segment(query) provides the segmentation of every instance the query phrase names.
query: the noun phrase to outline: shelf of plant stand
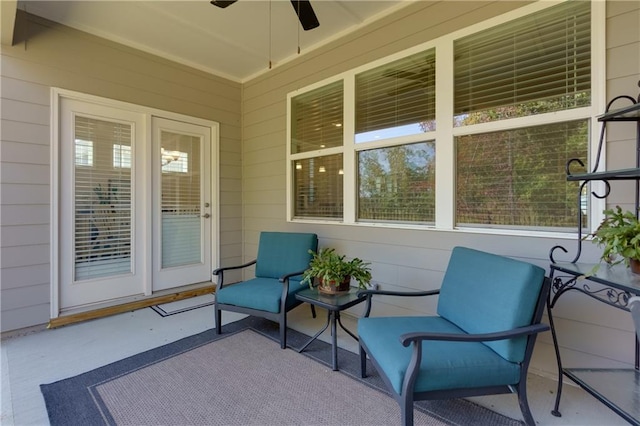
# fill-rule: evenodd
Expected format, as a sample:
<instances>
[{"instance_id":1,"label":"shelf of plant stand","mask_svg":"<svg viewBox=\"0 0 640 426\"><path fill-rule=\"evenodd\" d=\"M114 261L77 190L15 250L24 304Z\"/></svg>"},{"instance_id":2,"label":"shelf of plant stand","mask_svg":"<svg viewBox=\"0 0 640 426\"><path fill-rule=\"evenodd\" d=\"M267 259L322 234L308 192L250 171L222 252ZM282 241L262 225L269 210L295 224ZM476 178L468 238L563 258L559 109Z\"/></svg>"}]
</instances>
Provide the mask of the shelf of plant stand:
<instances>
[{"instance_id":1,"label":"shelf of plant stand","mask_svg":"<svg viewBox=\"0 0 640 426\"><path fill-rule=\"evenodd\" d=\"M638 402L640 395L640 388L637 386L640 381L640 371L633 369L606 369L584 368L568 368L563 370L564 374L586 391L603 403L631 424L640 426L640 406Z\"/></svg>"},{"instance_id":2,"label":"shelf of plant stand","mask_svg":"<svg viewBox=\"0 0 640 426\"><path fill-rule=\"evenodd\" d=\"M571 275L577 277L585 277L585 279L591 281L636 295L640 295L640 275L632 273L630 269L623 264L619 264L611 266L605 264L599 265L591 263L556 262L551 264L551 268Z\"/></svg>"},{"instance_id":3,"label":"shelf of plant stand","mask_svg":"<svg viewBox=\"0 0 640 426\"><path fill-rule=\"evenodd\" d=\"M626 107L613 110L599 116L597 120L601 122L614 121L640 121L640 101L634 104Z\"/></svg>"},{"instance_id":4,"label":"shelf of plant stand","mask_svg":"<svg viewBox=\"0 0 640 426\"><path fill-rule=\"evenodd\" d=\"M638 405L640 373L636 359L636 368L628 368L624 369L616 368L562 368L561 372L606 406L631 424L640 426L640 405ZM559 278L554 272L567 274L575 278L565 282L569 287L564 287L564 291L568 288L574 289L619 308L626 309L626 298L630 295L640 295L640 275L632 273L630 269L623 264L618 264L613 266L588 263L556 262L551 264L551 276ZM556 401L556 410L559 410L559 397L562 391L559 386ZM593 282L604 286L604 292L592 287ZM585 279L576 279L580 277Z\"/></svg>"},{"instance_id":5,"label":"shelf of plant stand","mask_svg":"<svg viewBox=\"0 0 640 426\"><path fill-rule=\"evenodd\" d=\"M581 181L604 180L627 180L640 179L640 168L628 168L630 169L625 169L606 171L589 173L573 174L567 175L567 181Z\"/></svg>"}]
</instances>

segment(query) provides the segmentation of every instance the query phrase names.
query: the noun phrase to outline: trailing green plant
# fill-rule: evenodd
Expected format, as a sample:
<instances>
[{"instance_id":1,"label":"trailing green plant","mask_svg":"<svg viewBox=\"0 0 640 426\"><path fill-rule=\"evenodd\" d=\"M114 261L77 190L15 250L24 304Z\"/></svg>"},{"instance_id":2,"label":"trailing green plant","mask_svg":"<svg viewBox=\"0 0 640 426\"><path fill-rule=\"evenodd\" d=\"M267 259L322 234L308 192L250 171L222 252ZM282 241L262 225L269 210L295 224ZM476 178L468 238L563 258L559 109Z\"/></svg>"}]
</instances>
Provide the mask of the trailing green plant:
<instances>
[{"instance_id":1,"label":"trailing green plant","mask_svg":"<svg viewBox=\"0 0 640 426\"><path fill-rule=\"evenodd\" d=\"M312 287L315 277L321 279L325 282L330 282L341 283L348 277L355 279L358 283L358 287L363 289L370 285L372 277L370 270L370 263L364 261L358 258L350 260L345 260L346 255L338 255L333 248L324 248L316 252L310 250L309 253L313 255L308 269L304 271L302 283L306 283Z\"/></svg>"},{"instance_id":2,"label":"trailing green plant","mask_svg":"<svg viewBox=\"0 0 640 426\"><path fill-rule=\"evenodd\" d=\"M629 211L622 211L619 205L614 209L608 209L604 211L605 217L594 233L592 234L593 240L598 246L604 247L601 258L607 264L614 265L623 262L629 267L629 259L640 260L640 222L634 213Z\"/></svg>"}]
</instances>

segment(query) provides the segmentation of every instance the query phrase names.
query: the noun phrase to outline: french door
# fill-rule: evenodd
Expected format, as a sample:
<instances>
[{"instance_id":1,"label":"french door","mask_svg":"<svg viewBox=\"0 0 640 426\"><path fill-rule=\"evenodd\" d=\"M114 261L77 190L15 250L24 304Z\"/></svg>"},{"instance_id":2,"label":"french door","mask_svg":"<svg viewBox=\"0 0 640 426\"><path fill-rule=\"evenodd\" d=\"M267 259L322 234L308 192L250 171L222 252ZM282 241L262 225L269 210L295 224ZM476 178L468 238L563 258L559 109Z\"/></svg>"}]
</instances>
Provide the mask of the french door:
<instances>
[{"instance_id":1,"label":"french door","mask_svg":"<svg viewBox=\"0 0 640 426\"><path fill-rule=\"evenodd\" d=\"M60 247L54 272L59 278L53 280L57 311L87 307L119 299L152 294L157 291L210 280L212 260L212 225L215 215L211 176L212 127L153 116L146 113L62 97L59 102L58 176L58 201L52 216L59 226L54 234L54 247Z\"/></svg>"},{"instance_id":2,"label":"french door","mask_svg":"<svg viewBox=\"0 0 640 426\"><path fill-rule=\"evenodd\" d=\"M210 164L206 159L210 158L211 136L207 128L197 125L154 117L152 122L153 134L153 151L156 157L153 161L153 239L154 291L210 280L211 274L211 213Z\"/></svg>"}]
</instances>

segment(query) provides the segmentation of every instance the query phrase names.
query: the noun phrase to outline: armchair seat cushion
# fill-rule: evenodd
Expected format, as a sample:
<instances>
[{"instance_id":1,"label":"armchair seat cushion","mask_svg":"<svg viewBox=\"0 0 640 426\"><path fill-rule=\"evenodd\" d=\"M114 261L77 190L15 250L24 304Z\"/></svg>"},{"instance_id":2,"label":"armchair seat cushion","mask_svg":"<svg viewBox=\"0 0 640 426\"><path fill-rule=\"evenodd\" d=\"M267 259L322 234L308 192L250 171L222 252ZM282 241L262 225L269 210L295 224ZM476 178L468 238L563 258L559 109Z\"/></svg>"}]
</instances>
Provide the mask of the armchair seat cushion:
<instances>
[{"instance_id":1,"label":"armchair seat cushion","mask_svg":"<svg viewBox=\"0 0 640 426\"><path fill-rule=\"evenodd\" d=\"M264 311L275 313L279 313L282 293L283 289L283 285L277 278L264 278L258 277L239 283L226 286L216 292L216 299L219 304L229 304ZM289 283L289 295L287 298L287 310L293 307L296 302L294 295L299 291L303 290L307 286L300 284L299 280L292 279Z\"/></svg>"},{"instance_id":2,"label":"armchair seat cushion","mask_svg":"<svg viewBox=\"0 0 640 426\"><path fill-rule=\"evenodd\" d=\"M509 362L483 343L476 342L424 341L422 361L413 392L424 392L436 390L508 385L517 384L520 379L520 368L519 364ZM358 333L362 342L366 344L370 356L375 359L390 381L396 393L401 394L402 385L412 354L412 347L404 347L400 341L400 336L405 333L414 332L434 332L467 334L466 332L444 318L435 316L422 316L418 317L388 317L380 318L372 317L358 319Z\"/></svg>"}]
</instances>

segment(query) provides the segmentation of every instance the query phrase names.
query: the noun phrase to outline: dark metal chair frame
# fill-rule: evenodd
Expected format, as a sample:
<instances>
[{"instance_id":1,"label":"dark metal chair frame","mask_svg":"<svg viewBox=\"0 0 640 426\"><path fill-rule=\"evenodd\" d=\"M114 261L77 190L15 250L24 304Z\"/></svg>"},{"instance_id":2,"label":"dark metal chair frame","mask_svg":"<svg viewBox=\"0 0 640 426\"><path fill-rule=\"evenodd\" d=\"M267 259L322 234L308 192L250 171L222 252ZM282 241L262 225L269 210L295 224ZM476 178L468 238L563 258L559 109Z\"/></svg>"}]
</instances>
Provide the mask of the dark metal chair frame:
<instances>
[{"instance_id":1,"label":"dark metal chair frame","mask_svg":"<svg viewBox=\"0 0 640 426\"><path fill-rule=\"evenodd\" d=\"M285 350L286 346L287 312L300 305L303 302L296 300L296 302L287 309L286 305L290 278L301 275L304 271L299 271L280 276L279 281L283 284L280 306L280 311L276 313L244 307L228 304L218 303L217 297L214 304L215 314L216 330L217 334L222 334L222 310L231 311L268 319L275 322L279 323L279 331L281 348ZM241 265L218 268L213 271L213 275L217 276L217 284L216 291L221 289L226 285L233 285L233 283L228 284L224 284L224 271L242 269L253 265L257 263L257 258L247 263ZM316 318L315 306L311 305L312 318Z\"/></svg>"},{"instance_id":2,"label":"dark metal chair frame","mask_svg":"<svg viewBox=\"0 0 640 426\"><path fill-rule=\"evenodd\" d=\"M404 380L400 394L396 393L391 383L376 360L370 356L370 360L380 374L391 394L401 407L402 425L413 425L414 418L413 409L414 401L425 400L463 398L475 396L512 393L517 393L519 405L526 425L536 426L528 404L526 386L527 373L533 351L536 338L538 333L550 330L549 326L541 323L542 316L547 303L550 286L549 278L545 277L538 299L531 325L501 332L482 334L459 334L420 332L403 334L400 341L405 347L412 346L413 352ZM528 336L524 359L521 363L519 384L502 386L480 387L462 389L440 390L414 393L413 388L419 372L419 368L422 358L422 342L426 340L458 341L465 342L480 342L501 340L514 338L521 336ZM363 290L358 293L367 296L367 303L364 317L368 317L371 310L372 296L376 295L395 296L407 296L411 297L437 295L441 290L436 290L420 292L401 292L370 290ZM368 351L365 343L360 338L361 377L366 378L366 362Z\"/></svg>"}]
</instances>

